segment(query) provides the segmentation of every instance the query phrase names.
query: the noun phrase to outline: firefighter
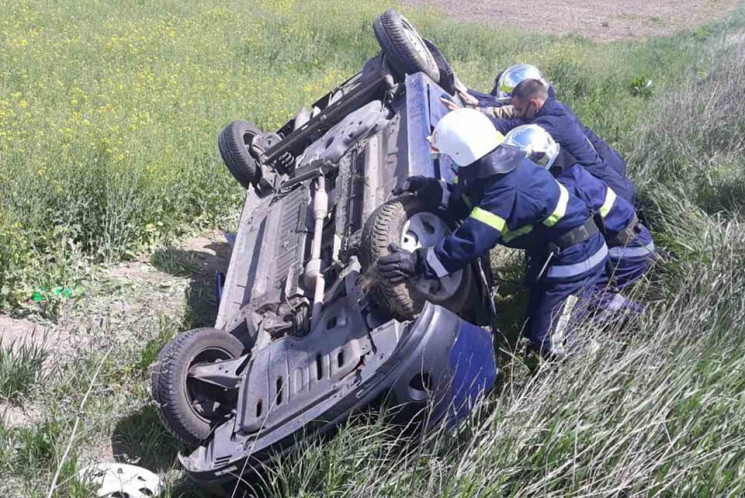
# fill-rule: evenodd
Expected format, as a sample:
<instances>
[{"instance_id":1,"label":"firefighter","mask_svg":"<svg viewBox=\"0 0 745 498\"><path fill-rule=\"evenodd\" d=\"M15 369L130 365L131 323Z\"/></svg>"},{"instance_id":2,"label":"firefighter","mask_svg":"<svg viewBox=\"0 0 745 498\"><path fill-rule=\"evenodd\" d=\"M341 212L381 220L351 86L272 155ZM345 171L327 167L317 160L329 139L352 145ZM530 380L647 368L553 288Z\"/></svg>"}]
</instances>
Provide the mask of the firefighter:
<instances>
[{"instance_id":1,"label":"firefighter","mask_svg":"<svg viewBox=\"0 0 745 498\"><path fill-rule=\"evenodd\" d=\"M655 248L650 231L639 222L632 204L616 194L614 190L590 174L578 164L564 165L560 163L559 145L554 141L550 134L538 125L524 125L511 130L507 135L504 143L520 148L535 162L550 170L554 177L573 194L584 202L595 216L602 229L609 249L609 264L608 271L603 280L612 283L615 288L620 289L630 286L641 278L649 270L656 257Z\"/></svg>"},{"instance_id":2,"label":"firefighter","mask_svg":"<svg viewBox=\"0 0 745 498\"><path fill-rule=\"evenodd\" d=\"M564 155L574 155L575 161L590 170L593 175L612 186L626 199L633 202L634 198L633 186L627 177L627 165L622 156L606 142L596 135L592 129L584 125L572 112L570 108L556 99L554 89L535 66L524 64L520 64L509 67L498 76L493 91L495 104L460 93L464 104L476 107L495 121L495 126L503 133L516 126L532 123L544 125L564 149ZM538 85L530 85L531 91L520 86L525 81L539 82L543 88L542 93ZM517 107L513 101L514 92L519 86L518 100L523 100ZM532 109L530 99L537 99ZM451 110L455 108L452 104L446 103ZM605 174L604 169L613 170ZM541 111L542 107L547 104L546 108ZM538 94L525 96L529 93Z\"/></svg>"},{"instance_id":3,"label":"firefighter","mask_svg":"<svg viewBox=\"0 0 745 498\"><path fill-rule=\"evenodd\" d=\"M403 182L393 193L410 192L423 199L431 208L444 210L444 214L463 221L456 230L432 247L411 252L392 246L391 253L378 259L377 270L383 278L394 284L417 277L439 278L459 270L486 253L498 243L510 247L524 249L534 258L545 261L545 266L530 279L531 301L528 312L528 336L533 349L544 355L556 357L564 354L571 334L573 320L591 298L606 265L608 249L586 205L555 180L547 170L528 159L524 151L503 142L504 138L485 115L473 109L459 109L445 115L438 123L430 139L433 152L449 156L457 169L457 184L444 184L433 178L413 177Z\"/></svg>"}]
</instances>

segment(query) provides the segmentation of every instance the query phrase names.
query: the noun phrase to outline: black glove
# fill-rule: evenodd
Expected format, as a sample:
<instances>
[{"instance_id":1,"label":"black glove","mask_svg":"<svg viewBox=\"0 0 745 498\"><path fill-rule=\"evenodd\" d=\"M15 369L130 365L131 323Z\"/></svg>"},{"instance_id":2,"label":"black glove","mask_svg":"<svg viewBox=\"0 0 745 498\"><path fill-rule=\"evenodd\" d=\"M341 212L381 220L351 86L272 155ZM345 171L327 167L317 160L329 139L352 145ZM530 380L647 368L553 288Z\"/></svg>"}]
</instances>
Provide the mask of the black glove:
<instances>
[{"instance_id":1,"label":"black glove","mask_svg":"<svg viewBox=\"0 0 745 498\"><path fill-rule=\"evenodd\" d=\"M401 248L392 243L389 247L390 254L379 258L377 264L378 273L386 280L393 284L397 284L405 281L410 278L423 274L425 270L422 248L412 253Z\"/></svg>"},{"instance_id":2,"label":"black glove","mask_svg":"<svg viewBox=\"0 0 745 498\"><path fill-rule=\"evenodd\" d=\"M437 179L420 176L414 176L406 179L398 186L391 191L395 195L400 195L409 192L413 194L418 198L423 200L427 208L433 210L439 207L442 203L444 195L444 187Z\"/></svg>"}]
</instances>

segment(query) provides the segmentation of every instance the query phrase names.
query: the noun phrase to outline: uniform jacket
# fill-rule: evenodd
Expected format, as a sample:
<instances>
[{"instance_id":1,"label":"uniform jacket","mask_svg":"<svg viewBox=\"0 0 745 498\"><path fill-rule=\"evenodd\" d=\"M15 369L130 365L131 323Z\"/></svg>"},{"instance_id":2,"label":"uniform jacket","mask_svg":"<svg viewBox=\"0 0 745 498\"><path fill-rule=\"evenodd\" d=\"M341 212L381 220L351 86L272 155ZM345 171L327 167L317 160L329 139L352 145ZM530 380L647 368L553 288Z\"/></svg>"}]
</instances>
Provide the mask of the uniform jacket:
<instances>
[{"instance_id":1,"label":"uniform jacket","mask_svg":"<svg viewBox=\"0 0 745 498\"><path fill-rule=\"evenodd\" d=\"M612 166L613 161L609 161L600 156L586 134L586 128L572 112L568 107L549 95L537 115L531 119L491 119L495 126L499 131L505 134L515 127L526 124L538 124L547 131L561 147L560 156L564 156L562 162L566 164L573 164L578 163L594 176L612 188L619 195L629 201L633 201L635 194L633 185L617 168ZM605 142L601 142L609 149ZM596 139L601 140L593 133Z\"/></svg>"},{"instance_id":2,"label":"uniform jacket","mask_svg":"<svg viewBox=\"0 0 745 498\"><path fill-rule=\"evenodd\" d=\"M590 211L601 216L606 233L606 240L612 240L625 228L635 221L635 210L632 204L619 196L609 187L586 171L586 170L577 164L563 170L556 170L552 168L552 172L557 173L556 179L574 195L584 201ZM651 236L646 228L639 224L637 237L630 243L628 247L646 247L652 242Z\"/></svg>"},{"instance_id":3,"label":"uniform jacket","mask_svg":"<svg viewBox=\"0 0 745 498\"><path fill-rule=\"evenodd\" d=\"M438 277L461 269L471 261L484 255L498 243L515 248L525 249L537 257L544 257L549 253L548 244L566 232L585 223L591 215L586 205L556 181L551 173L524 158L514 170L506 174L479 177L477 164L460 169L457 184L451 185L447 211L454 218L462 221L459 228L428 251L426 258L429 269ZM585 243L567 248L551 260L552 265L570 265L584 261L605 247L602 237L597 237Z\"/></svg>"}]
</instances>

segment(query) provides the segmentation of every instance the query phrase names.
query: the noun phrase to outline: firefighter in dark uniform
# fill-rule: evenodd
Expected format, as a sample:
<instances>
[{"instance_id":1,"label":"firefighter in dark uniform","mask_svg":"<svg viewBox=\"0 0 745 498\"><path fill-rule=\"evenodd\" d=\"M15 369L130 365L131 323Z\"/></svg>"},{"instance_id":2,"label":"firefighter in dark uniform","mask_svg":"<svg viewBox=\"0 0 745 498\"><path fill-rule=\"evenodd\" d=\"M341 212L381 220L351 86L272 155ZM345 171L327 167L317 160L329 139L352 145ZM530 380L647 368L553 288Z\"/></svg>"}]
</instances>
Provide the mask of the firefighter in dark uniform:
<instances>
[{"instance_id":1,"label":"firefighter in dark uniform","mask_svg":"<svg viewBox=\"0 0 745 498\"><path fill-rule=\"evenodd\" d=\"M504 143L518 147L540 164L549 169L556 179L573 194L584 202L602 226L609 252L609 267L603 281L611 282L616 289L628 287L640 279L651 267L656 257L654 242L648 229L639 222L632 204L615 193L613 189L590 174L578 164L561 164L560 148L548 132L538 125L524 125L510 131L507 135Z\"/></svg>"},{"instance_id":2,"label":"firefighter in dark uniform","mask_svg":"<svg viewBox=\"0 0 745 498\"><path fill-rule=\"evenodd\" d=\"M627 165L622 156L576 117L570 108L556 99L553 86L548 83L536 67L528 64L518 64L508 68L499 75L492 91L493 103L480 97L461 92L461 97L466 105L475 106L493 120L498 130L505 134L514 127L532 123L542 125L562 147L562 155L569 156L563 161L571 164L577 163L586 168L594 176L610 186L625 199L633 202L635 194L633 186L627 177ZM456 107L449 103L451 110Z\"/></svg>"},{"instance_id":3,"label":"firefighter in dark uniform","mask_svg":"<svg viewBox=\"0 0 745 498\"><path fill-rule=\"evenodd\" d=\"M607 261L608 249L586 205L553 178L545 168L534 163L519 148L502 143L504 139L484 114L472 109L459 109L445 115L438 123L430 139L432 151L449 156L458 168L456 184L447 185L431 178L413 177L405 181L395 192L411 192L427 201L432 209L446 209L446 214L462 221L458 229L433 247L418 249L412 253L393 246L390 254L380 258L376 266L381 276L394 284L421 275L438 278L462 269L472 261L484 255L497 244L526 250L534 259L546 262L543 268L530 278L531 304L528 311L528 334L532 348L544 355L562 356L565 352L574 317L594 295Z\"/></svg>"}]
</instances>

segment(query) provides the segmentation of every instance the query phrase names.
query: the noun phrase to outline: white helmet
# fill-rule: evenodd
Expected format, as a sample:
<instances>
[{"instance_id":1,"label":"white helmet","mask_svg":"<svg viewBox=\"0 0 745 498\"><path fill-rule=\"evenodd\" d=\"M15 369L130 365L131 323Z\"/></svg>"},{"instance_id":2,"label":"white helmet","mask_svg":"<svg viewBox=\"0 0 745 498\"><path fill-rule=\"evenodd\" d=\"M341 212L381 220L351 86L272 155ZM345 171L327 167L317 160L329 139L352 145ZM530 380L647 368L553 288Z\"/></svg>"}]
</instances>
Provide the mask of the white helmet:
<instances>
[{"instance_id":1,"label":"white helmet","mask_svg":"<svg viewBox=\"0 0 745 498\"><path fill-rule=\"evenodd\" d=\"M535 79L540 81L547 87L549 86L542 74L535 66L527 64L518 64L509 67L501 73L496 83L496 99L502 102L507 102L511 100L513 91L518 84L527 79Z\"/></svg>"},{"instance_id":2,"label":"white helmet","mask_svg":"<svg viewBox=\"0 0 745 498\"><path fill-rule=\"evenodd\" d=\"M439 120L429 140L434 152L444 154L450 157L457 166L461 167L468 166L489 153L502 143L504 137L494 126L487 116L474 109L462 108L449 112Z\"/></svg>"},{"instance_id":3,"label":"white helmet","mask_svg":"<svg viewBox=\"0 0 745 498\"><path fill-rule=\"evenodd\" d=\"M548 169L553 165L559 153L560 147L548 132L538 125L532 124L519 126L513 129L505 136L504 143L512 145L526 152L527 158L538 165Z\"/></svg>"}]
</instances>

